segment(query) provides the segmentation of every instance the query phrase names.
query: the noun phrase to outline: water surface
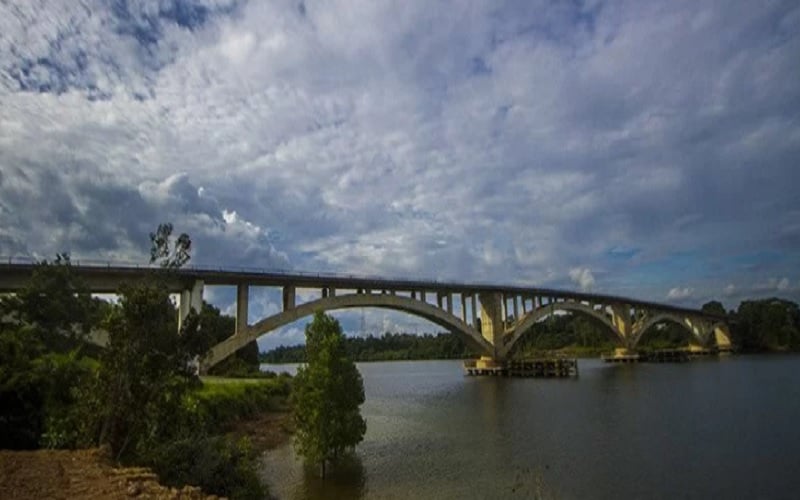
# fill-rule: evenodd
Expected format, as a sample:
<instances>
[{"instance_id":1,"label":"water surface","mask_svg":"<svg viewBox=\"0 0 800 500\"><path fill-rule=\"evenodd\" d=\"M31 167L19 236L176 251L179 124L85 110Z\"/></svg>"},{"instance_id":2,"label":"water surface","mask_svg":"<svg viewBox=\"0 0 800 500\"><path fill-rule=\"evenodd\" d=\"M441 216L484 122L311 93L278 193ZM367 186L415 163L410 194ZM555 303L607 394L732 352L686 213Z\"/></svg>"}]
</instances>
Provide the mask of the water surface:
<instances>
[{"instance_id":1,"label":"water surface","mask_svg":"<svg viewBox=\"0 0 800 500\"><path fill-rule=\"evenodd\" d=\"M580 360L578 380L476 378L463 376L460 362L438 361L360 363L359 367L365 382L366 402L361 409L369 427L364 441L358 448L357 458L323 483L314 470L305 470L289 445L265 454L263 472L274 494L285 499L500 498L798 498L800 488L800 356L739 356L680 364L607 365L595 360ZM266 369L295 369L286 364Z\"/></svg>"}]
</instances>

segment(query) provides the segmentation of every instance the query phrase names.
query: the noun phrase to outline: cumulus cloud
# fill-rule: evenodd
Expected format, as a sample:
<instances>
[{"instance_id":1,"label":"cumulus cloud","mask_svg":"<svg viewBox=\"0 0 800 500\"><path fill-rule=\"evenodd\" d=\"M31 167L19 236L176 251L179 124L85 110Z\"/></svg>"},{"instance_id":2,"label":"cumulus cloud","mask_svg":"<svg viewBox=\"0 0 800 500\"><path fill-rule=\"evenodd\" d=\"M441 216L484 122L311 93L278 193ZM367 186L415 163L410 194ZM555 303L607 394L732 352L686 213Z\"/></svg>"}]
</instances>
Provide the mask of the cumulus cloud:
<instances>
[{"instance_id":1,"label":"cumulus cloud","mask_svg":"<svg viewBox=\"0 0 800 500\"><path fill-rule=\"evenodd\" d=\"M694 293L694 289L690 287L677 287L669 290L667 295L667 299L672 300L684 300L690 298Z\"/></svg>"},{"instance_id":2,"label":"cumulus cloud","mask_svg":"<svg viewBox=\"0 0 800 500\"><path fill-rule=\"evenodd\" d=\"M189 0L130 2L114 9L107 1L5 3L0 11L0 254L44 256L66 249L87 258L142 259L148 232L165 219L194 236L197 262L216 266L291 267L310 270L588 288L601 269L603 291L657 300L676 282L696 291L689 300L719 292L722 283L756 283L764 276L785 276L785 294L796 281L799 199L793 189L800 146L800 87L794 83L800 59L800 6L795 2L612 2L582 4L476 2L467 10L409 0L400 7L377 3L327 2L252 2Z\"/></svg>"},{"instance_id":3,"label":"cumulus cloud","mask_svg":"<svg viewBox=\"0 0 800 500\"><path fill-rule=\"evenodd\" d=\"M570 280L579 286L581 291L586 291L590 290L593 286L595 282L594 277L589 268L574 268L569 271L569 276Z\"/></svg>"}]
</instances>

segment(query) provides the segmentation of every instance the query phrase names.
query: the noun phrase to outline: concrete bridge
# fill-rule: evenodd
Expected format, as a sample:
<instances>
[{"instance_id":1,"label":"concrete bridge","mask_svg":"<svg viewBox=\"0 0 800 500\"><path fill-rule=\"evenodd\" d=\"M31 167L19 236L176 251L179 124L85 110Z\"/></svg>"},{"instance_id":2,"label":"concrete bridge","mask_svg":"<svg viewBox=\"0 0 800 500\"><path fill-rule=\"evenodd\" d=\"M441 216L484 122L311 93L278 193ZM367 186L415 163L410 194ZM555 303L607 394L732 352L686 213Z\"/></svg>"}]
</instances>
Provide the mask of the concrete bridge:
<instances>
[{"instance_id":1,"label":"concrete bridge","mask_svg":"<svg viewBox=\"0 0 800 500\"><path fill-rule=\"evenodd\" d=\"M478 353L498 361L508 358L517 342L542 319L558 312L584 315L599 323L618 347L617 353L623 355L634 352L643 335L655 325L664 322L672 322L686 329L694 346L726 351L731 349L729 329L721 318L698 310L616 296L534 287L405 280L325 274L189 268L168 271L146 266L104 265L73 265L73 271L84 280L92 293L116 293L122 283L139 279L149 274L161 273L171 293L179 294L179 321L185 318L191 309L201 310L204 286L236 286L236 326L230 337L213 347L202 362L203 369L208 369L258 338L315 312L368 307L391 309L424 318L459 336ZM252 324L247 324L250 287L273 287L282 289L282 311ZM0 293L12 293L24 286L35 268L35 264L1 263L0 268ZM297 303L297 290L317 290L320 298L301 304Z\"/></svg>"}]
</instances>

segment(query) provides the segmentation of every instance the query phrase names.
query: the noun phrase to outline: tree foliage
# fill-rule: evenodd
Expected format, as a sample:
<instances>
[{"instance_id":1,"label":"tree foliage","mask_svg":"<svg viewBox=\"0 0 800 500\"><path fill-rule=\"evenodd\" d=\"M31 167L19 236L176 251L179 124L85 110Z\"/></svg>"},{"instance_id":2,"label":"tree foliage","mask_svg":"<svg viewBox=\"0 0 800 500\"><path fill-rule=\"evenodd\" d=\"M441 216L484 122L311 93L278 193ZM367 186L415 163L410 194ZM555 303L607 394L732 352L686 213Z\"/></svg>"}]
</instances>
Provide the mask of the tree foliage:
<instances>
[{"instance_id":1,"label":"tree foliage","mask_svg":"<svg viewBox=\"0 0 800 500\"><path fill-rule=\"evenodd\" d=\"M201 484L208 492L233 498L263 498L265 493L258 480L256 455L246 444L218 435L220 418L213 418L190 396L200 384L190 362L219 340L214 336L217 317L192 313L177 332L177 312L161 276L122 286L119 292L120 302L113 304L94 299L73 272L67 254L61 254L53 263L43 262L36 266L27 286L14 295L0 296L0 448L27 449L43 447L67 448L108 444L117 457L129 463L152 467L171 484ZM163 225L150 237L163 268L174 268L188 261L190 245L189 237L182 235L174 245L170 243L171 225ZM100 352L82 346L87 334L96 327L107 331L110 345ZM203 460L197 460L201 453L214 454ZM88 358L86 354L97 355L98 359Z\"/></svg>"},{"instance_id":2,"label":"tree foliage","mask_svg":"<svg viewBox=\"0 0 800 500\"><path fill-rule=\"evenodd\" d=\"M715 301L710 301L702 305L701 310L706 313L723 317L727 315L723 305L719 301L713 300Z\"/></svg>"},{"instance_id":3,"label":"tree foliage","mask_svg":"<svg viewBox=\"0 0 800 500\"><path fill-rule=\"evenodd\" d=\"M186 264L191 258L190 254L192 242L188 234L184 233L180 234L173 243L172 236L173 227L171 223L163 223L158 226L156 232L150 234L151 247L150 254L150 263L158 263L162 268L173 269L179 268Z\"/></svg>"},{"instance_id":4,"label":"tree foliage","mask_svg":"<svg viewBox=\"0 0 800 500\"><path fill-rule=\"evenodd\" d=\"M321 464L323 478L326 462L335 461L348 449L352 448L362 440L366 429L366 423L360 414L359 408L365 398L362 378L354 363L347 355L344 336L337 320L318 311L305 331L306 337L307 365L299 368L295 380L292 393L293 415L296 426L295 445L298 453L311 463Z\"/></svg>"},{"instance_id":5,"label":"tree foliage","mask_svg":"<svg viewBox=\"0 0 800 500\"><path fill-rule=\"evenodd\" d=\"M98 443L109 445L118 458L128 452L137 453L173 430L168 428L185 392L196 379L191 363L194 357L205 352L208 342L203 339L204 332L199 327L199 317L193 313L184 321L180 334L177 329L177 315L166 288L160 284L144 282L122 287L119 305L105 321L104 325L109 334L109 343L102 355L97 386L99 421Z\"/></svg>"},{"instance_id":6,"label":"tree foliage","mask_svg":"<svg viewBox=\"0 0 800 500\"><path fill-rule=\"evenodd\" d=\"M776 298L743 301L733 316L732 327L732 334L734 342L743 351L757 351L772 350L785 351L789 350L796 351L800 350L800 310L796 303Z\"/></svg>"},{"instance_id":7,"label":"tree foliage","mask_svg":"<svg viewBox=\"0 0 800 500\"><path fill-rule=\"evenodd\" d=\"M409 359L462 359L475 355L458 335L450 333L428 334L419 335L408 333L386 333L381 336L355 337L345 338L345 347L349 356L356 361L400 360ZM306 350L304 345L297 346L280 346L261 355L261 360L266 363L306 362Z\"/></svg>"},{"instance_id":8,"label":"tree foliage","mask_svg":"<svg viewBox=\"0 0 800 500\"><path fill-rule=\"evenodd\" d=\"M76 400L75 387L90 374L90 369L81 359L82 341L90 330L98 308L84 286L75 276L69 264L69 256L61 253L53 263L44 261L36 265L28 284L15 295L0 297L0 430L0 448L34 448L44 444L56 434L61 420L53 417L63 414Z\"/></svg>"}]
</instances>

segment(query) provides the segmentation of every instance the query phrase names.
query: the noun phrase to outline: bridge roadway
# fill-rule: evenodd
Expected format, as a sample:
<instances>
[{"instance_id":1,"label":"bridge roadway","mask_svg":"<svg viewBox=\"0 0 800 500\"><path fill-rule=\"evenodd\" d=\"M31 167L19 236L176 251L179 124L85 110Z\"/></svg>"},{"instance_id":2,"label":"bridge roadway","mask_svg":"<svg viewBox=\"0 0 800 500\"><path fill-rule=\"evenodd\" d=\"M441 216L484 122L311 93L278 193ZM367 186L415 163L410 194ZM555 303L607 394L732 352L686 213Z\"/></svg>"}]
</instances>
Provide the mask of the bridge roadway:
<instances>
[{"instance_id":1,"label":"bridge roadway","mask_svg":"<svg viewBox=\"0 0 800 500\"><path fill-rule=\"evenodd\" d=\"M233 286L237 287L236 328L230 337L213 348L203 360L203 367L207 369L259 337L320 310L374 307L397 310L424 318L460 336L478 352L495 360L502 360L508 357L517 341L540 320L558 311L583 314L606 326L605 330L618 346L620 355L632 353L645 331L666 320L676 323L690 331L693 345L729 351L731 345L728 327L719 317L694 309L612 295L525 286L398 279L333 274L252 270L232 270L195 267L167 270L147 266L73 263L71 267L93 293L117 293L121 284L158 273L171 292L179 294L179 319L184 319L191 309L200 310L204 286ZM281 288L283 297L281 312L252 324L247 323L250 286ZM10 261L0 263L0 293L13 293L25 285L37 265ZM302 304L296 304L297 289L312 289L320 291L321 298Z\"/></svg>"}]
</instances>

